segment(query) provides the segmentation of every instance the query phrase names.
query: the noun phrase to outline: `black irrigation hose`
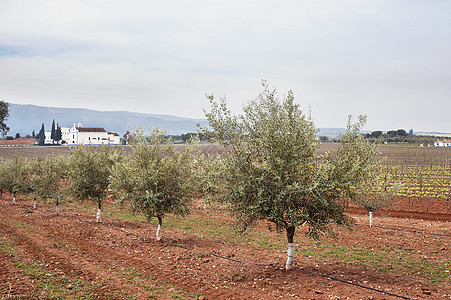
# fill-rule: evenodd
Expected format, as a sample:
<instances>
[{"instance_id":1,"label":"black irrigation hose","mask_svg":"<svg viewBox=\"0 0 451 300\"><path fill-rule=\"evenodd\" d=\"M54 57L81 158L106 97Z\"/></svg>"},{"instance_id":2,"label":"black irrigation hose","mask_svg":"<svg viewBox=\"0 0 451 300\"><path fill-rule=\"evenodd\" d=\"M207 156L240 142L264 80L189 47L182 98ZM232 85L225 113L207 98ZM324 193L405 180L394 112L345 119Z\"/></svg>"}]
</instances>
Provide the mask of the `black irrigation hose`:
<instances>
[{"instance_id":1,"label":"black irrigation hose","mask_svg":"<svg viewBox=\"0 0 451 300\"><path fill-rule=\"evenodd\" d=\"M337 278L317 272L310 271L294 267L292 270L307 273L307 274L320 276L328 279L336 281L366 289L402 299L413 299L408 297L392 293L382 290L352 282ZM272 267L278 269L285 269L284 267L272 264L254 263L240 260L209 252L210 255L216 257L227 260L239 263L259 266L268 267ZM156 240L156 239L130 232L120 228L118 228L108 224L100 222L98 224L127 234L148 240ZM375 227L394 230L433 235L442 236L451 236L451 235L443 234L429 233L417 231L403 229L393 228L383 226L373 225ZM173 247L177 247L189 250L195 250L189 247L173 243L166 244ZM80 222L91 223L93 222L90 220L82 220L81 218L77 218ZM364 224L354 224L361 226L368 226L370 225ZM71 217L69 216L61 216L64 217Z\"/></svg>"},{"instance_id":2,"label":"black irrigation hose","mask_svg":"<svg viewBox=\"0 0 451 300\"><path fill-rule=\"evenodd\" d=\"M294 267L292 270L297 271L303 272L312 275L316 275L324 277L333 280L352 285L362 288L367 289L381 293L400 298L405 299L413 299L411 298L395 294L385 291L356 283L337 278L317 272L310 271ZM240 263L268 267L273 267L279 269L285 269L284 267L272 264L253 263L239 260L216 254L212 253L209 253L213 256L224 259Z\"/></svg>"},{"instance_id":3,"label":"black irrigation hose","mask_svg":"<svg viewBox=\"0 0 451 300\"><path fill-rule=\"evenodd\" d=\"M341 279L337 278L327 275L316 272L306 270L302 269L294 268L294 269L310 274L314 275L318 275L329 279L356 286L362 288L367 289L385 294L395 297L401 298L404 299L414 299L408 297L392 293L378 289L356 283L351 282Z\"/></svg>"},{"instance_id":4,"label":"black irrigation hose","mask_svg":"<svg viewBox=\"0 0 451 300\"><path fill-rule=\"evenodd\" d=\"M430 233L419 231L404 229L394 228L382 226L376 225L372 225L372 227L394 230L399 231L403 231L407 232L423 234L428 235L443 236L447 237L451 237L451 234ZM363 226L371 227L367 224L360 224L358 223L354 225Z\"/></svg>"},{"instance_id":5,"label":"black irrigation hose","mask_svg":"<svg viewBox=\"0 0 451 300\"><path fill-rule=\"evenodd\" d=\"M304 269L294 268L291 270L303 272L311 275L315 275L340 282L377 292L391 296L403 299L413 299L408 297L392 293L382 290L352 282L337 278L317 272L309 271ZM272 267L278 269L285 269L284 267L272 264L254 263L240 260L209 252L210 255L216 257L227 260L239 263L259 266L268 267ZM108 224L103 223L99 223L99 224L121 232L148 240L154 240L156 239L145 236L133 233L113 226ZM173 243L168 243L169 246L182 248L188 250L195 250L189 247ZM82 221L85 222L91 222L89 221Z\"/></svg>"}]
</instances>

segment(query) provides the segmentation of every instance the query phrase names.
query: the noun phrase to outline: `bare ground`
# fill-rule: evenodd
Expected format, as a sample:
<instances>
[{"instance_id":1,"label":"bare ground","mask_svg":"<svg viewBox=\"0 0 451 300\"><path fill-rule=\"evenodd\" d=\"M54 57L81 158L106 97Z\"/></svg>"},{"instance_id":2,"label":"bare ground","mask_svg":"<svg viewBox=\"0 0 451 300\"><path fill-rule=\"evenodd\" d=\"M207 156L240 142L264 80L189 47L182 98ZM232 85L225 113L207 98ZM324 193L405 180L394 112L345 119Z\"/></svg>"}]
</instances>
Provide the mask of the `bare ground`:
<instances>
[{"instance_id":1,"label":"bare ground","mask_svg":"<svg viewBox=\"0 0 451 300\"><path fill-rule=\"evenodd\" d=\"M448 279L435 284L420 274L376 270L373 266L360 263L298 255L294 258L296 270L286 271L270 265L283 266L286 258L283 251L269 250L241 243L229 242L202 236L187 234L180 230L164 229L163 242L152 239L156 227L152 224L108 218L102 224L96 223L93 214L80 209L64 207L61 216L55 216L53 205L39 204L38 209L32 211L32 201L20 199L15 206L9 197L0 201L0 297L30 299L57 298L144 299L152 298L163 299L181 298L186 299L356 299L397 299L397 297L379 292L384 291L407 298L426 299L451 299L451 287ZM421 259L450 264L450 224L445 221L410 220L393 218L376 218L377 225L415 230L425 232L443 234L439 236L389 230L356 225L352 232L338 231L338 241L345 241L351 248L364 244L366 249L377 249L381 244L392 247L394 256L399 255L398 249L422 252L425 248L432 249ZM203 217L207 212L195 208L190 218ZM357 223L367 224L367 216L355 215ZM228 219L226 215L218 212L218 223ZM265 227L255 229L262 235L269 234ZM301 234L304 229L300 228L297 239L304 239ZM339 281L319 275L324 274L344 281ZM345 282L355 283L362 286L353 285ZM386 265L390 262L381 261Z\"/></svg>"}]
</instances>

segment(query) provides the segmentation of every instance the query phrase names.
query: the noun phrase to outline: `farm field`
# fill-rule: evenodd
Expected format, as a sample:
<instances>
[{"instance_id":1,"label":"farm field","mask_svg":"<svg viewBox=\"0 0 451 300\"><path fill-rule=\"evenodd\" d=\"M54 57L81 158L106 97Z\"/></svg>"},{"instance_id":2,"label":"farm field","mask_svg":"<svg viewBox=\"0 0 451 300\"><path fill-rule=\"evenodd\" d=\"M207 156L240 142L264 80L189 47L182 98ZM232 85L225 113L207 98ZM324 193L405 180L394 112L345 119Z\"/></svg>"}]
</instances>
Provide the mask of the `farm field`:
<instances>
[{"instance_id":1,"label":"farm field","mask_svg":"<svg viewBox=\"0 0 451 300\"><path fill-rule=\"evenodd\" d=\"M39 203L37 209L32 210L32 200L20 199L13 206L11 196L5 195L0 201L0 289L2 297L6 299L17 296L29 299L55 298L106 299L282 299L395 299L399 298L432 299L449 299L451 295L450 261L451 231L449 222L376 217L373 224L386 227L367 227L368 217L361 215L353 215L357 222L352 231L336 229L336 237L323 237L323 242L318 244L304 236L306 228L300 227L295 237L295 270L287 271L277 268L285 264L285 237L268 230L265 223L241 235L235 231L233 221L223 211L204 209L200 200L192 203L192 213L186 219L167 216L164 222L163 242L154 240L157 222L147 223L142 216L130 214L127 209L108 203L104 206L103 223L95 223L95 206L87 204L64 203L60 217L54 214L54 205ZM410 230L400 231L391 228Z\"/></svg>"},{"instance_id":2,"label":"farm field","mask_svg":"<svg viewBox=\"0 0 451 300\"><path fill-rule=\"evenodd\" d=\"M385 210L384 214L400 217L409 217L422 219L451 221L451 148L423 147L404 145L378 145L379 153L378 158L382 159L385 166L385 172L392 175L394 181L402 184L403 188L395 199L393 206ZM49 146L45 147L0 147L0 158L9 159L18 156L33 158L60 155L69 155L71 147L56 147ZM223 146L212 144L199 144L200 153L211 155L221 154L225 152ZM336 151L337 144L330 143L321 145L319 149L320 155L329 151L333 157ZM346 202L347 208L354 213L362 212L357 205L351 202ZM126 146L117 146L126 153L130 152L130 148ZM175 145L175 147L185 147L182 145Z\"/></svg>"},{"instance_id":3,"label":"farm field","mask_svg":"<svg viewBox=\"0 0 451 300\"><path fill-rule=\"evenodd\" d=\"M30 147L0 147L0 158L6 159L10 159L16 156L20 156L30 158L35 158L52 156L61 155L69 155L70 151L73 147L65 146L32 146ZM224 153L224 147L214 144L200 144L199 148L202 153L214 155ZM114 146L122 150L126 153L130 153L130 146ZM174 147L185 147L182 145L174 145Z\"/></svg>"}]
</instances>

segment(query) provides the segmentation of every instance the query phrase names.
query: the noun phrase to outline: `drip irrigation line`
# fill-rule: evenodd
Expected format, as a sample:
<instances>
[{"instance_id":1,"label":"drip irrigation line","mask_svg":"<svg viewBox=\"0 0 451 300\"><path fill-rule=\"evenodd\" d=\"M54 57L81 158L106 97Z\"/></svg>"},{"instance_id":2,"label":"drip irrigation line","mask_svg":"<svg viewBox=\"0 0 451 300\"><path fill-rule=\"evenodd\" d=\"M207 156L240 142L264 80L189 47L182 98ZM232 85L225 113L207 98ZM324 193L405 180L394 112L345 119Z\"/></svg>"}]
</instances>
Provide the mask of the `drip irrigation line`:
<instances>
[{"instance_id":1,"label":"drip irrigation line","mask_svg":"<svg viewBox=\"0 0 451 300\"><path fill-rule=\"evenodd\" d=\"M338 278L317 272L307 270L294 267L292 270L306 273L312 275L320 276L328 279L336 281L355 286L361 288L384 294L398 298L410 300L413 299L408 297L392 293L379 289L348 281ZM278 269L286 269L282 266L271 264L267 264L251 262L245 261L224 256L216 253L208 252L209 255L215 257L243 264L253 265L266 267L270 267ZM146 236L138 234L119 228L112 225L100 222L98 224L126 234L138 237L147 240L151 240L155 241L157 239ZM381 228L401 231L405 231L425 234L443 236L451 236L451 235L430 233L388 227L373 225L373 227L377 227ZM174 243L167 243L168 246L177 247L192 251L193 248ZM88 223L92 223L92 220L84 220L79 217L75 216L75 218L82 222ZM63 215L62 217L70 218L74 216ZM370 225L364 224L355 224L362 226L368 226Z\"/></svg>"},{"instance_id":2,"label":"drip irrigation line","mask_svg":"<svg viewBox=\"0 0 451 300\"><path fill-rule=\"evenodd\" d=\"M351 285L381 293L396 297L403 299L413 299L408 297L407 297L382 290L352 282L337 278L317 272L310 271L303 269L293 267L292 270L297 271L303 272L311 275L315 275L319 276ZM254 263L231 258L213 253L210 253L210 255L220 258L240 263L245 264L255 265L267 267L271 267L279 269L286 269L282 266L274 265L275 264L270 264Z\"/></svg>"},{"instance_id":3,"label":"drip irrigation line","mask_svg":"<svg viewBox=\"0 0 451 300\"><path fill-rule=\"evenodd\" d=\"M377 225L372 225L372 227L394 230L399 231L403 231L407 232L423 234L428 235L442 236L451 237L451 234L430 233L426 232L418 231L413 230L396 228L388 227ZM364 226L371 227L367 224L360 224L358 223L354 225Z\"/></svg>"},{"instance_id":4,"label":"drip irrigation line","mask_svg":"<svg viewBox=\"0 0 451 300\"><path fill-rule=\"evenodd\" d=\"M362 288L377 292L391 296L403 299L411 300L412 298L392 293L379 289L348 281L338 278L317 272L307 270L294 267L292 270L307 273L307 274L320 276L328 279L340 282ZM278 269L286 269L282 266L273 264L269 264L250 262L237 259L210 252L208 252L209 255L215 257L243 264L253 265L266 267L270 267ZM113 226L108 224L103 223L99 223L99 224L112 229L123 232L127 234L142 238L148 240L157 240L154 238L152 238L138 234L133 233ZM167 243L168 246L177 247L192 251L194 248L189 247L174 243ZM91 221L83 221L86 222L93 222Z\"/></svg>"},{"instance_id":5,"label":"drip irrigation line","mask_svg":"<svg viewBox=\"0 0 451 300\"><path fill-rule=\"evenodd\" d=\"M342 279L337 278L327 275L316 272L305 270L306 269L292 268L309 274L316 275L318 275L329 279L356 286L362 288L367 289L385 294L395 297L403 299L414 299L408 297L392 293L382 290L367 286L362 285L357 283L350 282Z\"/></svg>"}]
</instances>

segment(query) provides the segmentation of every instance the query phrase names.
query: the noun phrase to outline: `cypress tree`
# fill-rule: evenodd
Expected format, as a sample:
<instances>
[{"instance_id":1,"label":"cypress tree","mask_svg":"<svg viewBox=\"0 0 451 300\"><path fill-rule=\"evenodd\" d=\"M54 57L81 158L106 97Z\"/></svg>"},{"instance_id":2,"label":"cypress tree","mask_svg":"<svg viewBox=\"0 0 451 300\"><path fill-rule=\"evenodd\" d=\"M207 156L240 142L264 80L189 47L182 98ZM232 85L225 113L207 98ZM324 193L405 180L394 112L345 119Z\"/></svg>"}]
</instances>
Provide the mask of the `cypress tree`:
<instances>
[{"instance_id":1,"label":"cypress tree","mask_svg":"<svg viewBox=\"0 0 451 300\"><path fill-rule=\"evenodd\" d=\"M41 129L38 134L38 145L43 146L45 143L45 134L44 123L42 123Z\"/></svg>"},{"instance_id":2,"label":"cypress tree","mask_svg":"<svg viewBox=\"0 0 451 300\"><path fill-rule=\"evenodd\" d=\"M60 128L59 124L57 124L55 133L55 137L54 139L57 143L62 140L62 135L61 126Z\"/></svg>"},{"instance_id":3,"label":"cypress tree","mask_svg":"<svg viewBox=\"0 0 451 300\"><path fill-rule=\"evenodd\" d=\"M53 119L51 130L51 134L52 144L54 144L55 138L56 129L55 128L55 120Z\"/></svg>"},{"instance_id":4,"label":"cypress tree","mask_svg":"<svg viewBox=\"0 0 451 300\"><path fill-rule=\"evenodd\" d=\"M4 100L0 100L0 132L3 137L5 137L7 133L10 129L5 123L7 119L9 116L9 103L5 102Z\"/></svg>"}]
</instances>

